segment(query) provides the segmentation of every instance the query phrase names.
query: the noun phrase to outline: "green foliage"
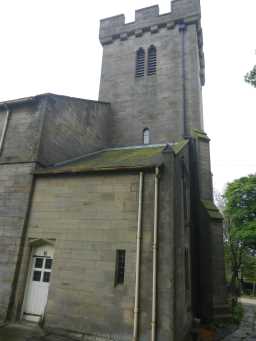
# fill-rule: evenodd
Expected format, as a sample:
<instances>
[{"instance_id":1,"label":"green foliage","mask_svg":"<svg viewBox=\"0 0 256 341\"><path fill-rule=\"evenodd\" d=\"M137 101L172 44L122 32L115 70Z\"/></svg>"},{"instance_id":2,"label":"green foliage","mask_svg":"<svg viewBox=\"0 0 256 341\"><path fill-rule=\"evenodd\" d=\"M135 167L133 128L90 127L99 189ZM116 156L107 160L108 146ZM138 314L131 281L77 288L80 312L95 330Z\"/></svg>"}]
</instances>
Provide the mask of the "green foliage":
<instances>
[{"instance_id":1,"label":"green foliage","mask_svg":"<svg viewBox=\"0 0 256 341\"><path fill-rule=\"evenodd\" d=\"M229 219L231 226L233 239L237 240L242 243L246 246L256 251L256 175L249 175L248 177L244 177L234 181L228 185L224 195L226 204L224 212L225 216Z\"/></svg>"},{"instance_id":2,"label":"green foliage","mask_svg":"<svg viewBox=\"0 0 256 341\"><path fill-rule=\"evenodd\" d=\"M241 178L229 183L223 197L224 201L223 209L225 225L224 231L225 251L225 255L227 278L230 283L230 291L235 302L240 294L240 285L242 277L246 280L254 282L256 274L256 175L249 175L249 176Z\"/></svg>"},{"instance_id":3,"label":"green foliage","mask_svg":"<svg viewBox=\"0 0 256 341\"><path fill-rule=\"evenodd\" d=\"M244 254L241 268L241 272L243 279L247 282L255 283L256 281L256 257L247 252L247 253Z\"/></svg>"},{"instance_id":4,"label":"green foliage","mask_svg":"<svg viewBox=\"0 0 256 341\"><path fill-rule=\"evenodd\" d=\"M232 322L235 324L239 325L241 321L243 318L244 313L242 304L240 303L234 303L232 306Z\"/></svg>"},{"instance_id":5,"label":"green foliage","mask_svg":"<svg viewBox=\"0 0 256 341\"><path fill-rule=\"evenodd\" d=\"M256 65L255 65L252 70L245 75L245 81L250 84L254 87L256 87Z\"/></svg>"}]
</instances>

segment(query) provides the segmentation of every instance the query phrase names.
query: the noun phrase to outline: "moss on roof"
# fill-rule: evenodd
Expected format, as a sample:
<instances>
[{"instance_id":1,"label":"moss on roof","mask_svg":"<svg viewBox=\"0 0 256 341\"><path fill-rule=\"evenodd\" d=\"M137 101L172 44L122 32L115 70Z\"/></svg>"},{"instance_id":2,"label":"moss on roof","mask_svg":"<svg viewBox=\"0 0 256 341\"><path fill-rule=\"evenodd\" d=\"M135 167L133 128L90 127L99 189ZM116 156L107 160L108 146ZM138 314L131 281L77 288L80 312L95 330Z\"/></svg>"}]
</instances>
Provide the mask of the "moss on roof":
<instances>
[{"instance_id":1,"label":"moss on roof","mask_svg":"<svg viewBox=\"0 0 256 341\"><path fill-rule=\"evenodd\" d=\"M209 137L207 135L204 131L197 129L193 129L192 132L192 136L195 138L204 139L202 140L210 141Z\"/></svg>"},{"instance_id":2,"label":"moss on roof","mask_svg":"<svg viewBox=\"0 0 256 341\"><path fill-rule=\"evenodd\" d=\"M189 140L182 140L172 145L172 148L175 154L176 154L180 153L183 149L189 142Z\"/></svg>"},{"instance_id":3,"label":"moss on roof","mask_svg":"<svg viewBox=\"0 0 256 341\"><path fill-rule=\"evenodd\" d=\"M201 200L202 203L204 208L206 209L208 214L210 218L215 219L222 220L223 218L219 210L212 201L208 200Z\"/></svg>"},{"instance_id":4,"label":"moss on roof","mask_svg":"<svg viewBox=\"0 0 256 341\"><path fill-rule=\"evenodd\" d=\"M160 166L162 162L162 153L163 147L155 146L150 147L132 148L124 148L108 150L104 150L87 156L52 167L48 168L40 168L34 173L39 174L51 174L70 173L74 173L98 171L108 170L129 169L148 168L152 168L155 166Z\"/></svg>"}]
</instances>

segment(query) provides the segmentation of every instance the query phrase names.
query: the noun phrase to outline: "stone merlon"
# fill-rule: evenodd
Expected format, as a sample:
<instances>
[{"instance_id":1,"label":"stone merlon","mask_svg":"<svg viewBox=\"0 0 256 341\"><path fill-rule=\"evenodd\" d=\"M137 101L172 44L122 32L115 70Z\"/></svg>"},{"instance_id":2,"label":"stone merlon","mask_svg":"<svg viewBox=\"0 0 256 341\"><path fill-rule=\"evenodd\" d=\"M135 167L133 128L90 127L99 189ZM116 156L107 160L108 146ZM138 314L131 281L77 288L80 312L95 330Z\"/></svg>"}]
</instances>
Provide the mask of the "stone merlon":
<instances>
[{"instance_id":1,"label":"stone merlon","mask_svg":"<svg viewBox=\"0 0 256 341\"><path fill-rule=\"evenodd\" d=\"M157 5L144 8L135 11L135 21L130 23L125 23L125 17L123 14L103 19L100 22L100 27L99 38L102 46L113 43L115 40L119 39L123 41L127 40L131 36L141 37L146 32L156 33L161 29L174 29L176 25L182 22L188 25L193 24L197 26L200 63L201 70L200 75L203 86L205 82L205 66L203 48L203 41L201 25L201 15L200 0L175 0L171 2L171 11L165 14L159 15L159 6Z\"/></svg>"},{"instance_id":2,"label":"stone merlon","mask_svg":"<svg viewBox=\"0 0 256 341\"><path fill-rule=\"evenodd\" d=\"M193 23L198 23L200 28L200 19L201 15L200 8L200 0L176 0L171 3L171 12L159 16L159 6L157 5L137 10L135 13L135 21L131 23L125 23L125 17L123 14L101 20L100 25L100 33L99 35L102 45L110 43L115 39L119 39L121 35L125 33L129 35L136 34L136 30L143 30L143 32L150 31L151 26L159 26L159 28L166 27L174 27L177 22L183 21L188 24Z\"/></svg>"}]
</instances>

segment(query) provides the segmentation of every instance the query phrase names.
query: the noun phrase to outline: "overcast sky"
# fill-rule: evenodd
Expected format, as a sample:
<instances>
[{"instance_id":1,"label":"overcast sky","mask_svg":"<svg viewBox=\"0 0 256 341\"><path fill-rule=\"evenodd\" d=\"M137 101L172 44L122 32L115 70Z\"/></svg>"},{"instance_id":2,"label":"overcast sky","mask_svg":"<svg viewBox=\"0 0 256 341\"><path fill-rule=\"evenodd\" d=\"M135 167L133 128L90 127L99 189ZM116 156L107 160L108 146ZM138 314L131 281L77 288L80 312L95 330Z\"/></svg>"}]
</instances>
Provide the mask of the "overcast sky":
<instances>
[{"instance_id":1,"label":"overcast sky","mask_svg":"<svg viewBox=\"0 0 256 341\"><path fill-rule=\"evenodd\" d=\"M156 4L158 0L92 0L0 0L0 42L1 46L0 61L0 101L24 97L49 92L97 100L99 83L102 51L98 38L99 19L122 13L126 15L126 22L134 21L134 10ZM202 10L202 22L204 34L204 48L206 60L206 84L203 91L205 130L211 139L212 169L214 176L214 187L221 192L226 184L236 178L256 172L256 128L255 107L256 90L243 82L244 74L256 63L255 22L256 0L201 0ZM170 0L159 0L160 12L164 13L170 11Z\"/></svg>"}]
</instances>

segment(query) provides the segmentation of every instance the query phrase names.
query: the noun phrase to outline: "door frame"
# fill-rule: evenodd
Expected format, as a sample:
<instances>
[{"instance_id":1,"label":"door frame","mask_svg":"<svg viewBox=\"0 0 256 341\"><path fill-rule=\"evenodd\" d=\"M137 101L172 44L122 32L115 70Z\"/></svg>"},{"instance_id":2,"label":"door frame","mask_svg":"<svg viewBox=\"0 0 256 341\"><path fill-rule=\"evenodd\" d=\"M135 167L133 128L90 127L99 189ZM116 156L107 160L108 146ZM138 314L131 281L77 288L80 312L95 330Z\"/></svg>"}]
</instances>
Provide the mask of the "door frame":
<instances>
[{"instance_id":1,"label":"door frame","mask_svg":"<svg viewBox=\"0 0 256 341\"><path fill-rule=\"evenodd\" d=\"M55 252L55 240L43 239L42 238L38 239L28 240L29 248L29 258L27 263L25 281L24 293L23 296L21 309L20 313L19 320L24 320L24 312L26 300L27 300L30 283L31 276L32 274L33 254L33 250L40 247L47 246L52 246ZM43 315L41 320L45 319L44 318L44 315ZM45 312L47 308L47 303L46 305ZM41 321L36 322L40 324Z\"/></svg>"}]
</instances>

